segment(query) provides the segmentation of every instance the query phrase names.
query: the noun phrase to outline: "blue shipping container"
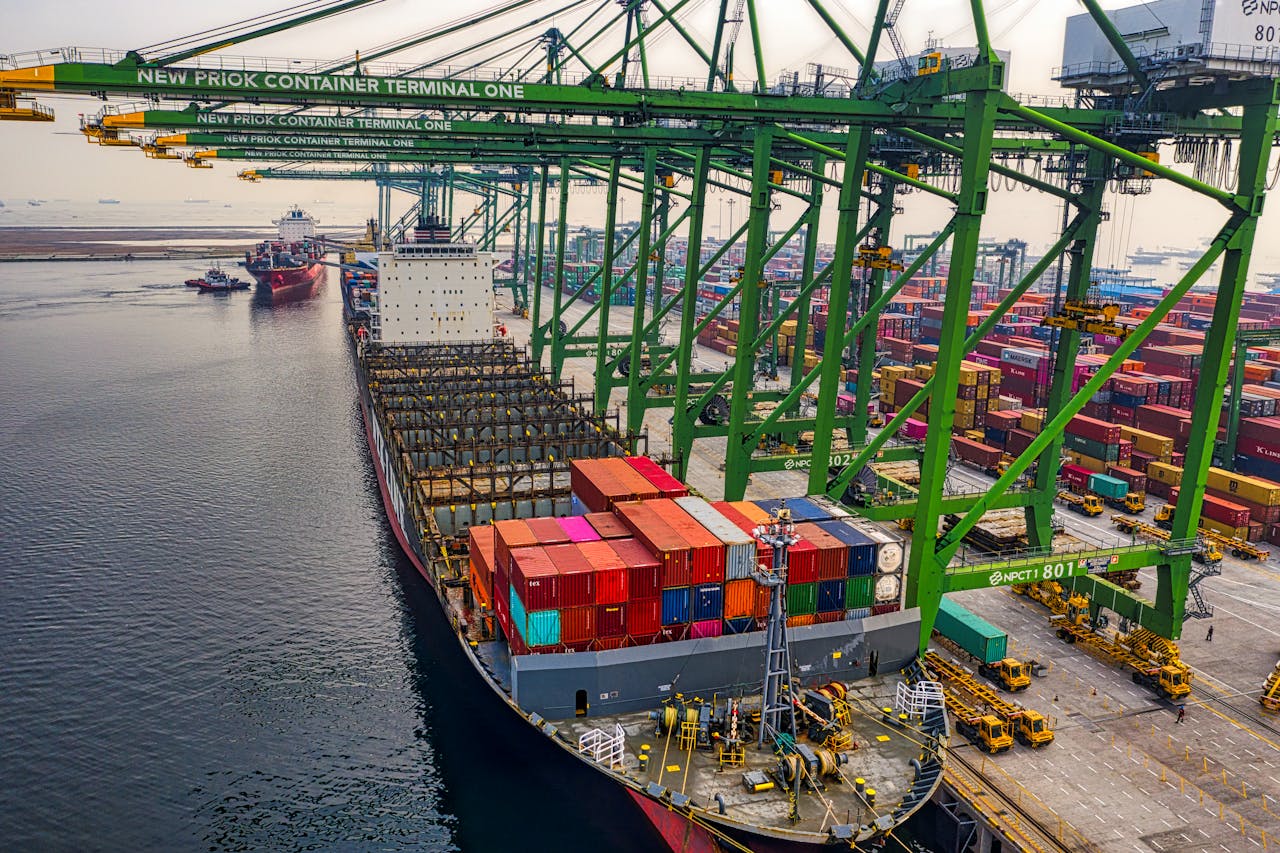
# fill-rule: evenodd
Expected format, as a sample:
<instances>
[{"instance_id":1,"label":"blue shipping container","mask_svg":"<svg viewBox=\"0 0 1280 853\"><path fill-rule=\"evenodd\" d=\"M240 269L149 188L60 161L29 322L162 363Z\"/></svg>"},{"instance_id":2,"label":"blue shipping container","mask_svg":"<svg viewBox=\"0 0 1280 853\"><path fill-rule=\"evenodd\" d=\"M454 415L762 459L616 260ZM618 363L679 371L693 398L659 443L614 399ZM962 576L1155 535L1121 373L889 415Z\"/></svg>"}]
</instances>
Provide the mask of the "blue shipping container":
<instances>
[{"instance_id":1,"label":"blue shipping container","mask_svg":"<svg viewBox=\"0 0 1280 853\"><path fill-rule=\"evenodd\" d=\"M817 612L826 612L841 611L845 609L845 596L846 580L839 580L819 581L818 588Z\"/></svg>"},{"instance_id":2,"label":"blue shipping container","mask_svg":"<svg viewBox=\"0 0 1280 853\"><path fill-rule=\"evenodd\" d=\"M749 632L755 630L756 620L752 617L744 617L744 618L725 620L724 625L724 633L729 634L740 634Z\"/></svg>"},{"instance_id":3,"label":"blue shipping container","mask_svg":"<svg viewBox=\"0 0 1280 853\"><path fill-rule=\"evenodd\" d=\"M663 588L662 595L662 625L665 626L688 623L690 619L691 587Z\"/></svg>"},{"instance_id":4,"label":"blue shipping container","mask_svg":"<svg viewBox=\"0 0 1280 853\"><path fill-rule=\"evenodd\" d=\"M1266 479L1280 481L1280 463L1265 459L1240 454L1235 457L1236 468L1237 472Z\"/></svg>"},{"instance_id":5,"label":"blue shipping container","mask_svg":"<svg viewBox=\"0 0 1280 853\"><path fill-rule=\"evenodd\" d=\"M528 626L528 633L526 637L527 644L531 647L557 645L560 641L561 627L560 614L559 610L544 610L529 613L527 622Z\"/></svg>"},{"instance_id":6,"label":"blue shipping container","mask_svg":"<svg viewBox=\"0 0 1280 853\"><path fill-rule=\"evenodd\" d=\"M723 585L716 583L696 586L693 591L693 621L715 619L723 617Z\"/></svg>"},{"instance_id":7,"label":"blue shipping container","mask_svg":"<svg viewBox=\"0 0 1280 853\"><path fill-rule=\"evenodd\" d=\"M766 512L773 514L784 505L789 509L795 522L816 521L826 520L831 517L828 512L803 498L788 498L784 499L769 499L752 501L754 504Z\"/></svg>"},{"instance_id":8,"label":"blue shipping container","mask_svg":"<svg viewBox=\"0 0 1280 853\"><path fill-rule=\"evenodd\" d=\"M991 445L998 447L1003 447L1007 439L1007 431L993 427L985 427L984 432L986 442Z\"/></svg>"},{"instance_id":9,"label":"blue shipping container","mask_svg":"<svg viewBox=\"0 0 1280 853\"><path fill-rule=\"evenodd\" d=\"M848 561L846 571L846 577L853 577L869 575L875 572L876 564L876 543L864 534L842 519L832 519L820 524L821 528L848 547Z\"/></svg>"},{"instance_id":10,"label":"blue shipping container","mask_svg":"<svg viewBox=\"0 0 1280 853\"><path fill-rule=\"evenodd\" d=\"M527 645L527 617L525 608L514 587L509 587L509 601L511 620L520 637L525 639Z\"/></svg>"}]
</instances>

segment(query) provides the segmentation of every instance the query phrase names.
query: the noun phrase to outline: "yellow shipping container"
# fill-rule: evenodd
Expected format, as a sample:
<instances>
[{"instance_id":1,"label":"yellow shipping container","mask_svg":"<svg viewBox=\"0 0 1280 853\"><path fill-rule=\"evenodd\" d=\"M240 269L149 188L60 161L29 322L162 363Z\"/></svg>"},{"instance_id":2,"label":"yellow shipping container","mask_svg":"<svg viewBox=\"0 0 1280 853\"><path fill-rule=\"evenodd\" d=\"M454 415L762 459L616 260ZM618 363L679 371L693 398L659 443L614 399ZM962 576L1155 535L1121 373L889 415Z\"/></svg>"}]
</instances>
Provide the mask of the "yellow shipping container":
<instances>
[{"instance_id":1,"label":"yellow shipping container","mask_svg":"<svg viewBox=\"0 0 1280 853\"><path fill-rule=\"evenodd\" d=\"M1073 451L1066 451L1066 455L1073 463L1089 470L1095 473L1104 473L1108 464L1107 462Z\"/></svg>"},{"instance_id":2,"label":"yellow shipping container","mask_svg":"<svg viewBox=\"0 0 1280 853\"><path fill-rule=\"evenodd\" d=\"M985 443L985 433L980 430L965 430L964 437L976 442Z\"/></svg>"},{"instance_id":3,"label":"yellow shipping container","mask_svg":"<svg viewBox=\"0 0 1280 853\"><path fill-rule=\"evenodd\" d=\"M1044 416L1043 410L1036 409L1032 410L1024 410L1021 416L1020 423L1021 429L1034 433L1039 433L1043 424Z\"/></svg>"},{"instance_id":4,"label":"yellow shipping container","mask_svg":"<svg viewBox=\"0 0 1280 853\"><path fill-rule=\"evenodd\" d=\"M1280 506L1280 484L1258 478L1237 474L1218 468L1209 468L1207 486L1212 489L1236 495L1248 501L1265 506Z\"/></svg>"},{"instance_id":5,"label":"yellow shipping container","mask_svg":"<svg viewBox=\"0 0 1280 853\"><path fill-rule=\"evenodd\" d=\"M1127 426L1121 425L1120 430L1121 437L1133 443L1134 448L1164 460L1170 459L1174 450L1174 443L1172 438Z\"/></svg>"},{"instance_id":6,"label":"yellow shipping container","mask_svg":"<svg viewBox=\"0 0 1280 853\"><path fill-rule=\"evenodd\" d=\"M1199 522L1199 526L1203 529L1211 530L1226 536L1247 540L1249 529L1247 526L1237 528L1229 526L1221 522L1211 519L1202 516Z\"/></svg>"},{"instance_id":7,"label":"yellow shipping container","mask_svg":"<svg viewBox=\"0 0 1280 853\"><path fill-rule=\"evenodd\" d=\"M780 326L780 332L784 335L792 337L796 334L797 322L795 319L790 319L782 322Z\"/></svg>"},{"instance_id":8,"label":"yellow shipping container","mask_svg":"<svg viewBox=\"0 0 1280 853\"><path fill-rule=\"evenodd\" d=\"M913 368L905 366L895 365L889 365L881 368L881 375L882 381L894 381L899 378L905 377L909 377L913 375Z\"/></svg>"},{"instance_id":9,"label":"yellow shipping container","mask_svg":"<svg viewBox=\"0 0 1280 853\"><path fill-rule=\"evenodd\" d=\"M809 370L817 366L821 359L816 354L810 353L806 353L805 360L805 369Z\"/></svg>"},{"instance_id":10,"label":"yellow shipping container","mask_svg":"<svg viewBox=\"0 0 1280 853\"><path fill-rule=\"evenodd\" d=\"M978 372L972 369L963 366L960 368L959 381L960 385L972 386L978 384Z\"/></svg>"},{"instance_id":11,"label":"yellow shipping container","mask_svg":"<svg viewBox=\"0 0 1280 853\"><path fill-rule=\"evenodd\" d=\"M737 348L736 345L731 345L726 348L726 354L729 356L736 356L736 352Z\"/></svg>"},{"instance_id":12,"label":"yellow shipping container","mask_svg":"<svg viewBox=\"0 0 1280 853\"><path fill-rule=\"evenodd\" d=\"M915 366L914 371L915 378L925 380L932 377L934 372L934 367L930 364L923 364Z\"/></svg>"},{"instance_id":13,"label":"yellow shipping container","mask_svg":"<svg viewBox=\"0 0 1280 853\"><path fill-rule=\"evenodd\" d=\"M957 399L956 404L956 409L957 413L963 413L971 415L975 412L976 406L976 400Z\"/></svg>"},{"instance_id":14,"label":"yellow shipping container","mask_svg":"<svg viewBox=\"0 0 1280 853\"><path fill-rule=\"evenodd\" d=\"M1173 486L1179 486L1183 472L1183 468L1162 462L1151 462L1147 468L1147 473L1148 477Z\"/></svg>"},{"instance_id":15,"label":"yellow shipping container","mask_svg":"<svg viewBox=\"0 0 1280 853\"><path fill-rule=\"evenodd\" d=\"M725 329L720 334L725 340L736 341L737 339L737 330Z\"/></svg>"},{"instance_id":16,"label":"yellow shipping container","mask_svg":"<svg viewBox=\"0 0 1280 853\"><path fill-rule=\"evenodd\" d=\"M989 399L990 391L990 385L981 384L977 386L976 393L977 399L981 400L984 399Z\"/></svg>"}]
</instances>

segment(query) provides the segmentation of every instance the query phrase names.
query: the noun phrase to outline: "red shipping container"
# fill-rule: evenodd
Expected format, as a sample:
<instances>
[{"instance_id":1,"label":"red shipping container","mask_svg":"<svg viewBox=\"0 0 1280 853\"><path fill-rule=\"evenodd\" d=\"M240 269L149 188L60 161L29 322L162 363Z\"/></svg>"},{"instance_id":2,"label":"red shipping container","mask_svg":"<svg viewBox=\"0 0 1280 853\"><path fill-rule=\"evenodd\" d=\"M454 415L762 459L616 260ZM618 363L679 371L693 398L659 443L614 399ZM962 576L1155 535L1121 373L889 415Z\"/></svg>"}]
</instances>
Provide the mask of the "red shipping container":
<instances>
[{"instance_id":1,"label":"red shipping container","mask_svg":"<svg viewBox=\"0 0 1280 853\"><path fill-rule=\"evenodd\" d=\"M558 584L559 606L563 608L575 608L589 606L595 604L595 571L576 544L569 544L546 546L545 552L555 566L560 575Z\"/></svg>"},{"instance_id":2,"label":"red shipping container","mask_svg":"<svg viewBox=\"0 0 1280 853\"><path fill-rule=\"evenodd\" d=\"M1238 439L1236 453L1272 461L1280 461L1280 445L1264 443L1255 439L1241 435Z\"/></svg>"},{"instance_id":3,"label":"red shipping container","mask_svg":"<svg viewBox=\"0 0 1280 853\"><path fill-rule=\"evenodd\" d=\"M636 637L652 637L661 629L661 597L651 598L632 598L627 604L625 615L627 634Z\"/></svg>"},{"instance_id":4,"label":"red shipping container","mask_svg":"<svg viewBox=\"0 0 1280 853\"><path fill-rule=\"evenodd\" d=\"M1240 421L1239 430L1240 439L1249 439L1261 445L1280 448L1280 417L1264 417L1262 418L1245 418ZM1276 454L1280 454L1279 449ZM1239 451L1247 453L1249 451Z\"/></svg>"},{"instance_id":5,"label":"red shipping container","mask_svg":"<svg viewBox=\"0 0 1280 853\"><path fill-rule=\"evenodd\" d=\"M818 580L819 572L819 551L817 546L805 538L788 548L788 583L795 583L814 582ZM769 561L766 565L771 566L772 560L772 554L770 554Z\"/></svg>"},{"instance_id":6,"label":"red shipping container","mask_svg":"<svg viewBox=\"0 0 1280 853\"><path fill-rule=\"evenodd\" d=\"M1087 489L1089 484L1089 479L1092 473L1088 469L1078 465L1070 464L1063 464L1060 469L1060 478L1066 481L1072 488Z\"/></svg>"},{"instance_id":7,"label":"red shipping container","mask_svg":"<svg viewBox=\"0 0 1280 853\"><path fill-rule=\"evenodd\" d=\"M1171 486L1167 483L1153 478L1148 478L1148 493L1155 496L1167 499L1169 498Z\"/></svg>"},{"instance_id":8,"label":"red shipping container","mask_svg":"<svg viewBox=\"0 0 1280 853\"><path fill-rule=\"evenodd\" d=\"M468 532L469 546L469 571L474 583L478 584L490 603L493 599L493 591L496 538L496 532L491 525L478 525L470 528Z\"/></svg>"},{"instance_id":9,"label":"red shipping container","mask_svg":"<svg viewBox=\"0 0 1280 853\"><path fill-rule=\"evenodd\" d=\"M509 575L510 571L511 551L516 548L535 546L539 544L536 537L523 520L515 520L496 521L493 525L495 532L495 552L496 562L495 569Z\"/></svg>"},{"instance_id":10,"label":"red shipping container","mask_svg":"<svg viewBox=\"0 0 1280 853\"><path fill-rule=\"evenodd\" d=\"M627 605L618 603L596 605L595 627L596 637L605 638L624 636L627 632Z\"/></svg>"},{"instance_id":11,"label":"red shipping container","mask_svg":"<svg viewBox=\"0 0 1280 853\"><path fill-rule=\"evenodd\" d=\"M725 543L705 528L671 499L658 499L644 504L672 527L691 547L692 584L723 583L725 576ZM664 587L677 585L668 583L664 580Z\"/></svg>"},{"instance_id":12,"label":"red shipping container","mask_svg":"<svg viewBox=\"0 0 1280 853\"><path fill-rule=\"evenodd\" d=\"M662 587L688 586L692 584L691 548L688 542L644 502L625 502L616 505L615 511L632 532L636 539L643 543L660 561L662 568Z\"/></svg>"},{"instance_id":13,"label":"red shipping container","mask_svg":"<svg viewBox=\"0 0 1280 853\"><path fill-rule=\"evenodd\" d=\"M838 611L821 612L815 613L816 623L821 624L842 621L845 617L845 613L842 609Z\"/></svg>"},{"instance_id":14,"label":"red shipping container","mask_svg":"<svg viewBox=\"0 0 1280 853\"><path fill-rule=\"evenodd\" d=\"M596 606L562 608L560 612L560 631L561 641L566 644L586 643L595 638L596 634Z\"/></svg>"},{"instance_id":15,"label":"red shipping container","mask_svg":"<svg viewBox=\"0 0 1280 853\"><path fill-rule=\"evenodd\" d=\"M584 558L593 569L595 574L594 587L594 604L611 604L625 602L628 596L627 589L627 564L607 542L603 540L575 543Z\"/></svg>"},{"instance_id":16,"label":"red shipping container","mask_svg":"<svg viewBox=\"0 0 1280 853\"><path fill-rule=\"evenodd\" d=\"M684 640L688 638L690 628L690 624L677 624L679 625L664 626L657 632L657 642L667 642Z\"/></svg>"},{"instance_id":17,"label":"red shipping container","mask_svg":"<svg viewBox=\"0 0 1280 853\"><path fill-rule=\"evenodd\" d=\"M661 563L644 545L632 538L611 540L607 542L627 567L627 592L629 601L660 596L662 586L661 577Z\"/></svg>"},{"instance_id":18,"label":"red shipping container","mask_svg":"<svg viewBox=\"0 0 1280 853\"><path fill-rule=\"evenodd\" d=\"M569 536L555 518L547 517L525 519L525 524L537 539L539 545L555 545L567 543L571 541Z\"/></svg>"},{"instance_id":19,"label":"red shipping container","mask_svg":"<svg viewBox=\"0 0 1280 853\"><path fill-rule=\"evenodd\" d=\"M583 516L603 539L631 538L631 533L624 523L611 512L600 512L598 513L589 513Z\"/></svg>"},{"instance_id":20,"label":"red shipping container","mask_svg":"<svg viewBox=\"0 0 1280 853\"><path fill-rule=\"evenodd\" d=\"M594 644L594 648L599 651L604 651L620 649L626 647L627 643L627 637L622 636L618 637L598 638Z\"/></svg>"},{"instance_id":21,"label":"red shipping container","mask_svg":"<svg viewBox=\"0 0 1280 853\"><path fill-rule=\"evenodd\" d=\"M1006 434L1006 450L1012 455L1016 456L1021 454L1026 450L1035 439L1035 434L1018 428L1009 430Z\"/></svg>"},{"instance_id":22,"label":"red shipping container","mask_svg":"<svg viewBox=\"0 0 1280 853\"><path fill-rule=\"evenodd\" d=\"M729 502L721 501L710 504L727 519L749 535L754 536L754 529L760 525L748 518ZM772 563L772 548L765 543L757 540L757 561L768 565Z\"/></svg>"},{"instance_id":23,"label":"red shipping container","mask_svg":"<svg viewBox=\"0 0 1280 853\"><path fill-rule=\"evenodd\" d=\"M796 524L796 532L803 540L812 544L817 551L813 574L796 566L794 560L789 560L788 585L807 583L823 580L841 579L848 576L848 546L829 534L816 524L806 523ZM787 552L789 558L794 554L794 547Z\"/></svg>"},{"instance_id":24,"label":"red shipping container","mask_svg":"<svg viewBox=\"0 0 1280 853\"><path fill-rule=\"evenodd\" d=\"M527 612L559 608L559 589L560 573L543 548L539 547L520 548L513 553L510 581Z\"/></svg>"},{"instance_id":25,"label":"red shipping container","mask_svg":"<svg viewBox=\"0 0 1280 853\"><path fill-rule=\"evenodd\" d=\"M1124 481L1128 484L1130 491L1147 492L1147 475L1141 471L1128 467L1113 465L1109 465L1106 470L1108 475Z\"/></svg>"},{"instance_id":26,"label":"red shipping container","mask_svg":"<svg viewBox=\"0 0 1280 853\"><path fill-rule=\"evenodd\" d=\"M872 615L880 615L897 612L902 608L900 602L894 602L890 603L872 605Z\"/></svg>"},{"instance_id":27,"label":"red shipping container","mask_svg":"<svg viewBox=\"0 0 1280 853\"><path fill-rule=\"evenodd\" d=\"M1250 519L1248 509L1240 504L1229 501L1206 494L1203 500L1201 514L1206 517L1232 527L1239 527L1248 526Z\"/></svg>"},{"instance_id":28,"label":"red shipping container","mask_svg":"<svg viewBox=\"0 0 1280 853\"><path fill-rule=\"evenodd\" d=\"M654 486L658 489L660 497L667 498L683 497L688 494L687 488L677 479L651 459L644 456L625 457L626 462Z\"/></svg>"},{"instance_id":29,"label":"red shipping container","mask_svg":"<svg viewBox=\"0 0 1280 853\"><path fill-rule=\"evenodd\" d=\"M1067 425L1064 432L1090 439L1105 444L1116 444L1120 439L1120 429L1118 425L1081 415L1075 415Z\"/></svg>"}]
</instances>

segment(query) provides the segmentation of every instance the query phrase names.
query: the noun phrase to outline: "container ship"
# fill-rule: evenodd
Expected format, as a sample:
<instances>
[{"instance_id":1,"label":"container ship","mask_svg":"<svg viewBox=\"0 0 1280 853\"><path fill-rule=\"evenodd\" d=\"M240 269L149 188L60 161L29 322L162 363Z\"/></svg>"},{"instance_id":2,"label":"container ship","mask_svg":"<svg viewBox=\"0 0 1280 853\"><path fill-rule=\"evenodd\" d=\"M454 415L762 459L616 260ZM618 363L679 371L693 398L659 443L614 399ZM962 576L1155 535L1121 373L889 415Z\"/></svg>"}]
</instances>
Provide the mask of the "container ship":
<instances>
[{"instance_id":1,"label":"container ship","mask_svg":"<svg viewBox=\"0 0 1280 853\"><path fill-rule=\"evenodd\" d=\"M260 288L268 288L273 291L311 285L323 275L325 248L323 241L316 239L315 230L316 220L296 206L272 223L278 226L278 239L259 243L252 251L245 253L244 267L256 280Z\"/></svg>"},{"instance_id":2,"label":"container ship","mask_svg":"<svg viewBox=\"0 0 1280 853\"><path fill-rule=\"evenodd\" d=\"M432 589L466 659L524 737L548 739L563 750L564 772L620 787L674 851L794 851L833 843L847 849L876 849L930 797L940 782L948 729L940 696L931 696L917 657L919 611L901 609L904 552L899 538L820 497L713 504L695 495L645 454L647 437L620 430L618 413L593 413L591 397L552 377L522 348L493 334L492 258L468 244L449 242L448 229L426 227L415 240L377 253L377 277L343 277L344 305L359 376L360 409L385 509L402 550Z\"/></svg>"}]
</instances>

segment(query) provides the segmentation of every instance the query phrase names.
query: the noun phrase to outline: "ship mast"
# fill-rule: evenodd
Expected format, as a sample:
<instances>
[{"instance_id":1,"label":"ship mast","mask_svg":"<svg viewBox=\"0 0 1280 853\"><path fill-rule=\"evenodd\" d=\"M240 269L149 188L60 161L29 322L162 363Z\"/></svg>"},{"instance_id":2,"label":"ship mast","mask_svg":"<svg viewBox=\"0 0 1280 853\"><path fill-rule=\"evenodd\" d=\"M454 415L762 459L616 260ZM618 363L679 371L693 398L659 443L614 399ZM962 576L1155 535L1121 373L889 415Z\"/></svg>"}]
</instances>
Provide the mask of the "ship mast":
<instances>
[{"instance_id":1,"label":"ship mast","mask_svg":"<svg viewBox=\"0 0 1280 853\"><path fill-rule=\"evenodd\" d=\"M788 548L799 541L790 513L784 504L776 512L768 524L759 526L752 531L755 538L771 547L773 552L773 563L768 571L758 564L752 577L757 583L770 589L770 605L766 631L766 654L761 725L758 733L757 747L763 746L767 737L775 745L786 735L794 738L796 727L794 708L789 692L791 665L786 629L785 589L788 566Z\"/></svg>"}]
</instances>

